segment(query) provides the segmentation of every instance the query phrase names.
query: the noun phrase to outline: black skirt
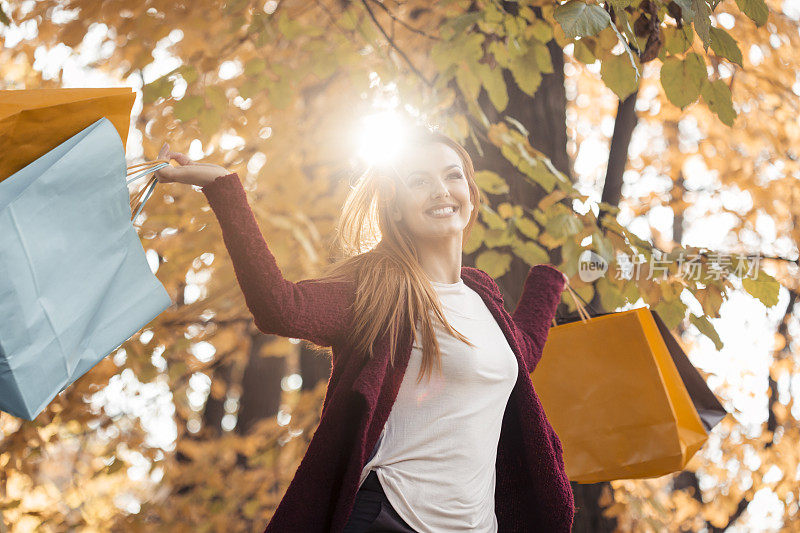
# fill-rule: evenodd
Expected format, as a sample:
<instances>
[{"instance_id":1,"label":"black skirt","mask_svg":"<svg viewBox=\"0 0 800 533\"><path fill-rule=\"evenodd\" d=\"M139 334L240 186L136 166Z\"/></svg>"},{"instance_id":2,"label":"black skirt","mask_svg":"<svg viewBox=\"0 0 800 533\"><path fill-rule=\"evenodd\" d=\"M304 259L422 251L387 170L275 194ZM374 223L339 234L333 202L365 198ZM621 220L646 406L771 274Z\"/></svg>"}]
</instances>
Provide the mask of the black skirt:
<instances>
[{"instance_id":1,"label":"black skirt","mask_svg":"<svg viewBox=\"0 0 800 533\"><path fill-rule=\"evenodd\" d=\"M399 515L390 504L381 485L376 472L372 469L362 484L357 493L355 502L348 521L342 533L382 533L386 532L409 533L417 533Z\"/></svg>"}]
</instances>

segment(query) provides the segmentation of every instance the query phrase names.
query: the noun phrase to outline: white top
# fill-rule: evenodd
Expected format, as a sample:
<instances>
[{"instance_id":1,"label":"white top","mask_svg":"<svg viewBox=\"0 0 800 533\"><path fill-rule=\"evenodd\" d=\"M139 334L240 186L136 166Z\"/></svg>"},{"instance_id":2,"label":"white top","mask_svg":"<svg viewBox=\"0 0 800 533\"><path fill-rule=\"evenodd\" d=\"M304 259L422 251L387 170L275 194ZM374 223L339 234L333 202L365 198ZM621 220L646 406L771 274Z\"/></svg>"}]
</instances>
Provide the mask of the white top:
<instances>
[{"instance_id":1,"label":"white top","mask_svg":"<svg viewBox=\"0 0 800 533\"><path fill-rule=\"evenodd\" d=\"M462 531L495 533L498 529L494 503L496 478L495 464L501 425L507 402L518 375L518 363L501 329L479 295L460 280L454 284L432 282L448 322L476 346L471 347L445 332L437 321L433 322L442 355L442 376L434 367L430 382L425 376L420 383L416 383L421 361L421 337L419 333L412 347L409 363L396 399L378 442L360 477L359 488L371 470L375 470L391 505L410 526L420 532L447 532Z\"/></svg>"}]
</instances>

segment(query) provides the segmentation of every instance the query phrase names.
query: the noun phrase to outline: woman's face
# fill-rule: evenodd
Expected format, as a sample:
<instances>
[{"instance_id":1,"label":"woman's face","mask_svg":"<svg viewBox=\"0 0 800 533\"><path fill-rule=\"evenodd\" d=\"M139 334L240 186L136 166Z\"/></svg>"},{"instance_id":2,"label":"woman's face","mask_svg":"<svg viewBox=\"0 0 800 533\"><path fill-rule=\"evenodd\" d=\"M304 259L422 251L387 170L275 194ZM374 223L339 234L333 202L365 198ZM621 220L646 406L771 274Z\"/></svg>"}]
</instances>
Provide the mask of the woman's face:
<instances>
[{"instance_id":1,"label":"woman's face","mask_svg":"<svg viewBox=\"0 0 800 533\"><path fill-rule=\"evenodd\" d=\"M404 225L416 239L434 239L461 235L469 220L474 207L470 200L470 192L462 161L456 151L447 145L437 142L415 147L395 166L402 181L396 188L397 200L392 215L396 221Z\"/></svg>"}]
</instances>

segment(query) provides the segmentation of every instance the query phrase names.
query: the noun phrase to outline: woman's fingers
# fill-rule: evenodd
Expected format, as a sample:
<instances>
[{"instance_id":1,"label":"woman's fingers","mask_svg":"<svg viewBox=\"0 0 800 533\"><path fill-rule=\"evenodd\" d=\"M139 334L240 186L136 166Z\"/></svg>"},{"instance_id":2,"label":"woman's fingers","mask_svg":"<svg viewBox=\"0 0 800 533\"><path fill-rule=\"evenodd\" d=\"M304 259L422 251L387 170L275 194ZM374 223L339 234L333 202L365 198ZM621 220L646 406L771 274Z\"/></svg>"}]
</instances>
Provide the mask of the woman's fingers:
<instances>
[{"instance_id":1,"label":"woman's fingers","mask_svg":"<svg viewBox=\"0 0 800 533\"><path fill-rule=\"evenodd\" d=\"M190 165L194 163L188 156L182 153L176 152L168 152L167 156L169 159L173 159L177 161L181 165Z\"/></svg>"},{"instance_id":2,"label":"woman's fingers","mask_svg":"<svg viewBox=\"0 0 800 533\"><path fill-rule=\"evenodd\" d=\"M169 182L175 182L188 184L192 184L197 173L196 165L187 165L178 167L168 166L160 169L156 174L160 181ZM162 176L165 178L162 181Z\"/></svg>"},{"instance_id":3,"label":"woman's fingers","mask_svg":"<svg viewBox=\"0 0 800 533\"><path fill-rule=\"evenodd\" d=\"M165 183L176 181L174 172L178 168L168 165L162 168L161 168L154 173L155 176L160 182Z\"/></svg>"},{"instance_id":4,"label":"woman's fingers","mask_svg":"<svg viewBox=\"0 0 800 533\"><path fill-rule=\"evenodd\" d=\"M163 159L169 161L174 160L181 166L166 166L158 170L155 174L158 180L165 183L174 182L203 186L211 182L217 177L224 175L228 173L226 169L216 164L195 162L190 159L186 154L170 151L168 143L164 143L159 153L159 159Z\"/></svg>"}]
</instances>

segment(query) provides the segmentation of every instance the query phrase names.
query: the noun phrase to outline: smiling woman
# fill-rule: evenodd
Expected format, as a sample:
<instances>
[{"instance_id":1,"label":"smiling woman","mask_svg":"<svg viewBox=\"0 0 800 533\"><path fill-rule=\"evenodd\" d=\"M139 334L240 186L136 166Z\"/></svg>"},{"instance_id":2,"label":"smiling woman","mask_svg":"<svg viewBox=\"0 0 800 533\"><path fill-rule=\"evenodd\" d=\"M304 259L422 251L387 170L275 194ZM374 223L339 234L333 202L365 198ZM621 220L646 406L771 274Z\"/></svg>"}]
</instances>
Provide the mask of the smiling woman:
<instances>
[{"instance_id":1,"label":"smiling woman","mask_svg":"<svg viewBox=\"0 0 800 533\"><path fill-rule=\"evenodd\" d=\"M392 211L392 217L414 236L420 258L436 257L429 248L440 250L445 247L454 259L461 254L463 230L469 222L474 209L469 184L465 175L463 162L455 150L444 143L432 143L415 147L395 165L398 180L403 186ZM449 272L441 272L445 279L431 278L435 282L455 283L461 275L458 269L454 268ZM433 264L423 264L423 269L439 273Z\"/></svg>"},{"instance_id":2,"label":"smiling woman","mask_svg":"<svg viewBox=\"0 0 800 533\"><path fill-rule=\"evenodd\" d=\"M467 340L450 327L444 315L431 282L454 283L460 279L462 262L462 246L475 222L482 197L475 180L471 158L462 146L448 137L421 126L406 129L391 158L383 156L383 163L371 165L358 181L346 199L337 225L338 243L345 259L331 265L322 278L357 280L358 287L354 310L354 324L347 339L363 353L372 356L372 347L384 331L388 331L391 353L395 352L402 326L414 331L419 320L423 349L422 364L419 379L440 364L432 317L442 323L449 334ZM444 207L456 207L454 215L433 214L432 209Z\"/></svg>"},{"instance_id":3,"label":"smiling woman","mask_svg":"<svg viewBox=\"0 0 800 533\"><path fill-rule=\"evenodd\" d=\"M499 288L483 270L462 266L462 246L476 220L482 201L471 160L464 148L446 136L421 127L411 131L397 147L395 160L372 164L349 191L336 228L343 257L318 278L293 282L284 279L258 228L238 176L214 165L192 164L181 154L168 154L182 164L166 178L200 184L218 220L248 307L259 330L332 347L332 370L318 426L298 470L266 529L267 533L288 531L354 533L379 530L409 533L416 531L533 531L568 532L575 508L558 441L535 394L529 376L538 361L566 279L550 265L536 265L528 275L518 309L511 315L505 310Z\"/></svg>"}]
</instances>

